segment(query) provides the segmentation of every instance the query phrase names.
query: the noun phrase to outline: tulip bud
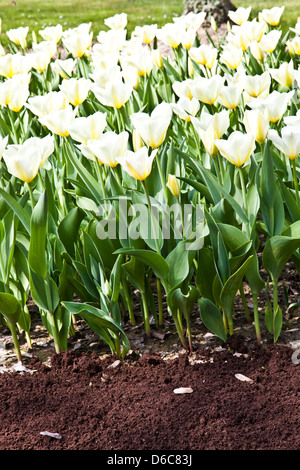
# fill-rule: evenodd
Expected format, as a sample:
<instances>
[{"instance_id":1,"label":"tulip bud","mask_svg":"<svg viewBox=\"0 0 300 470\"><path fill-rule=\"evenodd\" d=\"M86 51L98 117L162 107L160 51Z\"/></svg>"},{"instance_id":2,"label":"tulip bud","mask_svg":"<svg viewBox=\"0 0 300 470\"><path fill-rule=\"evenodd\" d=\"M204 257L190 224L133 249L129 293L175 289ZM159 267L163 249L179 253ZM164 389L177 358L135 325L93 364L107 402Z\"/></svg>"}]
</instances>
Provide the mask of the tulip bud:
<instances>
[{"instance_id":1,"label":"tulip bud","mask_svg":"<svg viewBox=\"0 0 300 470\"><path fill-rule=\"evenodd\" d=\"M210 20L212 28L216 33L217 31L217 24L213 16L212 16Z\"/></svg>"},{"instance_id":2,"label":"tulip bud","mask_svg":"<svg viewBox=\"0 0 300 470\"><path fill-rule=\"evenodd\" d=\"M167 186L173 195L174 196L177 198L179 197L180 191L180 187L177 179L175 175L168 174L168 179Z\"/></svg>"},{"instance_id":3,"label":"tulip bud","mask_svg":"<svg viewBox=\"0 0 300 470\"><path fill-rule=\"evenodd\" d=\"M155 64L158 68L162 68L163 67L163 63L162 56L160 50L156 49L153 49L152 53L154 62Z\"/></svg>"},{"instance_id":4,"label":"tulip bud","mask_svg":"<svg viewBox=\"0 0 300 470\"><path fill-rule=\"evenodd\" d=\"M290 40L288 40L286 44L287 44L288 51L290 55L292 58L295 57L296 53L295 54L295 50Z\"/></svg>"}]
</instances>

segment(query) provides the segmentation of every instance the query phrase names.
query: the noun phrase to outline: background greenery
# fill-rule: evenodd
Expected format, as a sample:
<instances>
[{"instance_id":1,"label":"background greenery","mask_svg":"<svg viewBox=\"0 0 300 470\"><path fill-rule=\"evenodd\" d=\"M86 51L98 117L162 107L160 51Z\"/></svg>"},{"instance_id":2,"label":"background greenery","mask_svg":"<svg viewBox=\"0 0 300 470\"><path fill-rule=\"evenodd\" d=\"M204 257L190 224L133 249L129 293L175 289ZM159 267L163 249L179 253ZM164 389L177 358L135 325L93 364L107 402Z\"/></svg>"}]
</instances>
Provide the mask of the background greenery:
<instances>
[{"instance_id":1,"label":"background greenery","mask_svg":"<svg viewBox=\"0 0 300 470\"><path fill-rule=\"evenodd\" d=\"M62 1L54 0L50 1L30 0L0 0L0 16L2 20L1 42L5 45L7 41L6 31L20 26L29 26L31 31L38 33L38 30L50 25L55 25L59 23L65 28L74 27L83 22L91 22L95 40L100 29L105 29L104 19L117 13L124 12L128 14L128 29L129 35L136 25L156 23L160 26L172 20L173 16L180 16L183 11L183 0L128 0L124 1L116 0L82 0ZM264 8L270 8L274 6L286 6L282 21L282 25L285 30L296 23L298 15L300 15L299 0L290 0L286 2L275 0L259 0L252 3L253 17ZM251 3L241 0L232 1L237 6L247 6ZM29 43L31 38L28 35Z\"/></svg>"}]
</instances>

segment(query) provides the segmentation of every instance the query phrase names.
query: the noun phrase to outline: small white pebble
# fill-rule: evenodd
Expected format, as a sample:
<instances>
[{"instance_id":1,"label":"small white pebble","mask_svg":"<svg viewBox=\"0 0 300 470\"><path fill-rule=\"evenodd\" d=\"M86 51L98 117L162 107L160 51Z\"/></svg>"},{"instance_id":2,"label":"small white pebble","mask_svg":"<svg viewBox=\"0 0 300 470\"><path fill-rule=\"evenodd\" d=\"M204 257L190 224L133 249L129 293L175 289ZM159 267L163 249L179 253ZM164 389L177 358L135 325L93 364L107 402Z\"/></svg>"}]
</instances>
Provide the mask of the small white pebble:
<instances>
[{"instance_id":1,"label":"small white pebble","mask_svg":"<svg viewBox=\"0 0 300 470\"><path fill-rule=\"evenodd\" d=\"M246 376L242 374L235 374L235 376L238 380L242 381L246 381L252 383L253 383L253 380Z\"/></svg>"},{"instance_id":2,"label":"small white pebble","mask_svg":"<svg viewBox=\"0 0 300 470\"><path fill-rule=\"evenodd\" d=\"M44 432L40 432L40 435L51 437L56 439L60 439L63 437L60 434L56 433L49 432L47 431L42 431Z\"/></svg>"},{"instance_id":3,"label":"small white pebble","mask_svg":"<svg viewBox=\"0 0 300 470\"><path fill-rule=\"evenodd\" d=\"M178 388L173 390L174 393L177 394L182 394L193 393L193 389L191 388L187 388L181 387L183 388Z\"/></svg>"}]
</instances>

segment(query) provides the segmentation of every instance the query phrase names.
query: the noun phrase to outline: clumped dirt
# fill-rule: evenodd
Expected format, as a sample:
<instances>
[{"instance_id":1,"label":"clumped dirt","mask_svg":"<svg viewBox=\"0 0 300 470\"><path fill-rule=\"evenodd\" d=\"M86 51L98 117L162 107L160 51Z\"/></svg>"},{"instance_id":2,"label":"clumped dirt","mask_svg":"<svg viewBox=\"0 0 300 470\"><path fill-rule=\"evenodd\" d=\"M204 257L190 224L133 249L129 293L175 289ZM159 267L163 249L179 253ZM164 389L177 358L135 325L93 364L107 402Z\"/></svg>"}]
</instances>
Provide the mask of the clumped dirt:
<instances>
[{"instance_id":1,"label":"clumped dirt","mask_svg":"<svg viewBox=\"0 0 300 470\"><path fill-rule=\"evenodd\" d=\"M299 424L300 412L300 366L292 361L292 350L286 346L252 346L242 336L236 335L218 349L202 348L191 355L180 351L168 360L159 351L140 354L132 351L125 361L119 362L109 354L100 356L94 352L71 351L52 355L48 366L33 356L27 366L35 372L13 372L0 374L0 450L229 450L300 450ZM182 387L192 388L192 393L176 395L173 390ZM39 434L44 431L59 434L60 439ZM235 374L241 374L249 378L250 382L237 379Z\"/></svg>"}]
</instances>

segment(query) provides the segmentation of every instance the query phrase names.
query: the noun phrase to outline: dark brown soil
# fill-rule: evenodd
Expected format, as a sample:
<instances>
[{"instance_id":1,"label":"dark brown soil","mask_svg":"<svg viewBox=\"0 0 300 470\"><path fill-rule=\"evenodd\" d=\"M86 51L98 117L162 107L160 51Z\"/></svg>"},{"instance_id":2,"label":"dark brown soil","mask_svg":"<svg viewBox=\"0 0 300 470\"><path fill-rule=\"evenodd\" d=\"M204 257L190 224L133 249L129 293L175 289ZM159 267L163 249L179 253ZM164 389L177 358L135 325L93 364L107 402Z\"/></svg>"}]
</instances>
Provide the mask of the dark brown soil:
<instances>
[{"instance_id":1,"label":"dark brown soil","mask_svg":"<svg viewBox=\"0 0 300 470\"><path fill-rule=\"evenodd\" d=\"M159 352L146 353L142 355L132 352L125 361L118 364L110 354L101 356L95 353L70 351L52 356L49 367L34 357L28 366L37 371L30 373L11 372L0 374L0 450L192 450L300 450L299 420L300 416L300 366L293 363L291 349L286 346L256 346L251 349L245 340L236 334L220 349L203 348L191 355L180 353L173 359L165 360ZM178 395L173 390L180 387L191 387L193 393ZM253 381L244 382L237 379L234 374L243 374ZM61 439L40 435L45 431L59 434Z\"/></svg>"}]
</instances>

